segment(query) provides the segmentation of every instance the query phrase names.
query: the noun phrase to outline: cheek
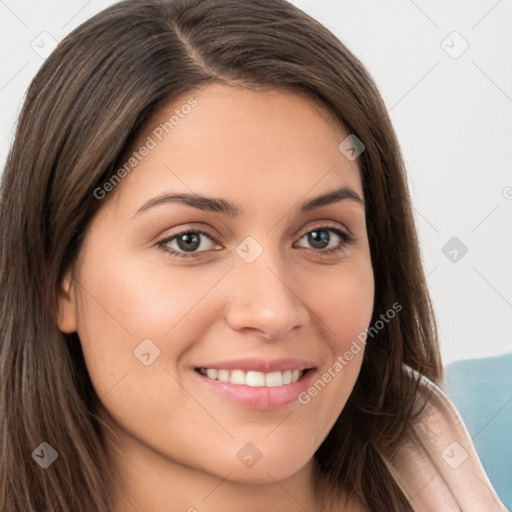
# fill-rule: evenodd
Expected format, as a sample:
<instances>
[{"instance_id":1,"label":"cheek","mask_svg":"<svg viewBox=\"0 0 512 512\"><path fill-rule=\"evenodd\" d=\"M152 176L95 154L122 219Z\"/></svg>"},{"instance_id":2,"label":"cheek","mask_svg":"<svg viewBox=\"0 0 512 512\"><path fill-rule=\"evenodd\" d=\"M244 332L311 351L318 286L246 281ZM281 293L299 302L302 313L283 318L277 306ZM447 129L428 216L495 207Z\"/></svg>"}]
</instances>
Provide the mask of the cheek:
<instances>
[{"instance_id":1,"label":"cheek","mask_svg":"<svg viewBox=\"0 0 512 512\"><path fill-rule=\"evenodd\" d=\"M323 328L324 339L328 340L328 344L333 354L340 355L350 347L351 343L368 325L372 317L374 298L374 287L373 272L370 261L369 260L348 261L329 275L315 277L314 281L317 285L308 287L307 295L309 307L320 320L316 323Z\"/></svg>"},{"instance_id":2,"label":"cheek","mask_svg":"<svg viewBox=\"0 0 512 512\"><path fill-rule=\"evenodd\" d=\"M194 344L219 314L211 301L201 301L216 285L228 269L219 268L206 272L193 267L164 266L160 263L143 265L127 256L114 260L105 254L89 252L84 259L87 263L81 267L79 279L79 299L78 331L89 372L100 397L111 389L119 379L129 371L148 375L148 367L154 374L155 369L175 368L178 358Z\"/></svg>"},{"instance_id":3,"label":"cheek","mask_svg":"<svg viewBox=\"0 0 512 512\"><path fill-rule=\"evenodd\" d=\"M300 395L298 400L308 416L320 420L317 432L317 440L322 440L331 429L346 403L359 374L365 349L364 334L369 325L373 311L374 291L373 273L370 262L366 261L350 262L328 279L315 281L322 287L316 287L308 292L311 308L317 318L316 325L321 326L323 338L326 342L326 355L323 366L319 370L308 389Z\"/></svg>"}]
</instances>

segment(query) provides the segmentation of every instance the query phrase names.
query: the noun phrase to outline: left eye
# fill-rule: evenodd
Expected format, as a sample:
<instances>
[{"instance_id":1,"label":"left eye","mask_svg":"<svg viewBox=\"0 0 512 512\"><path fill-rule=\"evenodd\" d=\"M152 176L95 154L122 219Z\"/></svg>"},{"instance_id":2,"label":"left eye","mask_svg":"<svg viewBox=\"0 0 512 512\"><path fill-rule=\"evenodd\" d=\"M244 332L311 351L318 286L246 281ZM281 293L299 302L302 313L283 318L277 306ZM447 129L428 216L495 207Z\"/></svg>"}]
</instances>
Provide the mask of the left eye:
<instances>
[{"instance_id":1,"label":"left eye","mask_svg":"<svg viewBox=\"0 0 512 512\"><path fill-rule=\"evenodd\" d=\"M312 245L313 248L324 252L328 252L340 250L346 245L347 245L353 241L352 236L338 228L332 227L319 227L305 234L300 240L306 239L308 243ZM334 239L329 233L334 233L335 235ZM335 245L330 245L333 240Z\"/></svg>"}]
</instances>

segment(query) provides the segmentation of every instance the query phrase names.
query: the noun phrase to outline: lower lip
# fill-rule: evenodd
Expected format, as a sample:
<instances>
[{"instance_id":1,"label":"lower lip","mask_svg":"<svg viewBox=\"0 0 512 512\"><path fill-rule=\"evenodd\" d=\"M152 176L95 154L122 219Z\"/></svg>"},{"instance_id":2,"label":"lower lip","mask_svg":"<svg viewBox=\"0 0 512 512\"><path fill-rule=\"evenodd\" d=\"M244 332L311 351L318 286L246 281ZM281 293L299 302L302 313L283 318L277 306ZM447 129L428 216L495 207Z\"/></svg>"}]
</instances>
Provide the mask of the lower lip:
<instances>
[{"instance_id":1,"label":"lower lip","mask_svg":"<svg viewBox=\"0 0 512 512\"><path fill-rule=\"evenodd\" d=\"M194 372L202 381L210 389L221 396L246 408L262 410L270 410L284 408L297 400L298 395L305 391L309 386L315 372L313 369L307 369L297 382L277 387L253 387L245 385L238 385L211 379L195 371Z\"/></svg>"}]
</instances>

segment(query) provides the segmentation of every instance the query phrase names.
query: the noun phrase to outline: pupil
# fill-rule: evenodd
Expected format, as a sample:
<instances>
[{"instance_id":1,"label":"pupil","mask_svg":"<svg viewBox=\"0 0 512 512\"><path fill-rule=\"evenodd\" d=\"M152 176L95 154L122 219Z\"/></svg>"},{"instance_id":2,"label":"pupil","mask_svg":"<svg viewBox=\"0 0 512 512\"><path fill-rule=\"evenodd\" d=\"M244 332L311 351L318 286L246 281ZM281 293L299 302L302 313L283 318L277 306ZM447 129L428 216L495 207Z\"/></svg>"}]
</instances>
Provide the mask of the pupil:
<instances>
[{"instance_id":1,"label":"pupil","mask_svg":"<svg viewBox=\"0 0 512 512\"><path fill-rule=\"evenodd\" d=\"M181 250L190 251L197 249L200 244L200 237L195 233L186 233L177 238L177 243Z\"/></svg>"},{"instance_id":2,"label":"pupil","mask_svg":"<svg viewBox=\"0 0 512 512\"><path fill-rule=\"evenodd\" d=\"M327 231L324 230L320 231L314 231L310 233L309 237L311 245L316 248L325 248L329 243L330 236Z\"/></svg>"}]
</instances>

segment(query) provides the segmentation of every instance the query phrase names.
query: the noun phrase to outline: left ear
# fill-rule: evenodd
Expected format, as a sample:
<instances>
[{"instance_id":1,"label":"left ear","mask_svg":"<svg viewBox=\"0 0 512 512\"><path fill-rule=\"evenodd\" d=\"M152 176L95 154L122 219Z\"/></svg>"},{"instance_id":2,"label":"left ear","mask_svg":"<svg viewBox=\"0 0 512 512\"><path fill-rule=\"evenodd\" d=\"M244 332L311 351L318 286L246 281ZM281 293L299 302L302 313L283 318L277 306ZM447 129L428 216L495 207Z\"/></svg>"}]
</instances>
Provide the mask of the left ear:
<instances>
[{"instance_id":1,"label":"left ear","mask_svg":"<svg viewBox=\"0 0 512 512\"><path fill-rule=\"evenodd\" d=\"M65 333L77 332L77 319L76 296L74 284L71 269L65 275L60 284L58 303L58 308L57 323L60 330Z\"/></svg>"}]
</instances>

